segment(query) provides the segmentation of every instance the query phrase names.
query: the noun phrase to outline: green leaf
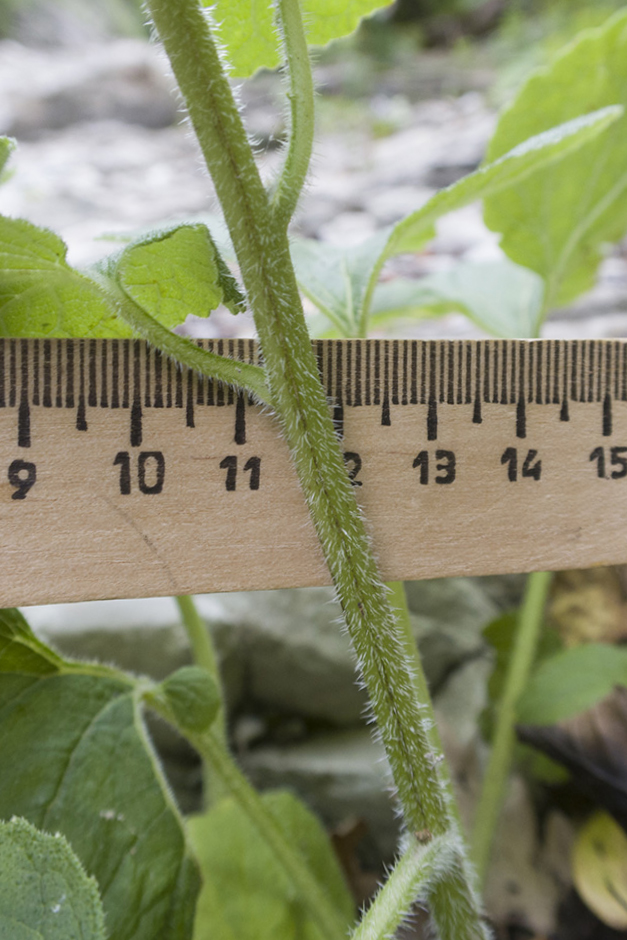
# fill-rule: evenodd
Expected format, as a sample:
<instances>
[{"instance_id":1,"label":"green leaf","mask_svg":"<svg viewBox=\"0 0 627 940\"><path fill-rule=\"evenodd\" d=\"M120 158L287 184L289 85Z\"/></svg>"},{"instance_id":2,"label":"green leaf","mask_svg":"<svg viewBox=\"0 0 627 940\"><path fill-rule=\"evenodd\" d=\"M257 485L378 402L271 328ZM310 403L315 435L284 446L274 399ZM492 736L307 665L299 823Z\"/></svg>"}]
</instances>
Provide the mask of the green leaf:
<instances>
[{"instance_id":1,"label":"green leaf","mask_svg":"<svg viewBox=\"0 0 627 940\"><path fill-rule=\"evenodd\" d=\"M485 202L485 222L491 229L503 233L502 246L511 259L538 272L547 281L547 308L566 303L593 286L604 245L619 240L627 230L627 117L623 116L612 128L582 149ZM488 150L488 159L493 160L519 142L583 111L590 111L614 104L627 104L627 10L622 10L600 28L585 32L555 59L552 65L533 75L501 118Z\"/></svg>"},{"instance_id":2,"label":"green leaf","mask_svg":"<svg viewBox=\"0 0 627 940\"><path fill-rule=\"evenodd\" d=\"M172 328L182 323L189 313L205 318L223 302L235 313L245 308L245 301L226 265L222 259L208 230L203 223L183 225L146 234L140 240L129 245L122 251L97 265L95 269L117 282L130 298L165 327Z\"/></svg>"},{"instance_id":3,"label":"green leaf","mask_svg":"<svg viewBox=\"0 0 627 940\"><path fill-rule=\"evenodd\" d=\"M179 727L196 732L206 731L216 718L221 706L221 698L217 684L206 669L196 666L189 666L181 668L165 679L155 691L162 693Z\"/></svg>"},{"instance_id":4,"label":"green leaf","mask_svg":"<svg viewBox=\"0 0 627 940\"><path fill-rule=\"evenodd\" d=\"M300 288L303 292L335 325L343 336L358 336L361 316L372 274L378 263L389 237L390 229L385 229L356 246L343 249L337 246L309 239L294 240L291 247L292 258Z\"/></svg>"},{"instance_id":5,"label":"green leaf","mask_svg":"<svg viewBox=\"0 0 627 940\"><path fill-rule=\"evenodd\" d=\"M190 819L189 832L201 863L203 887L198 901L194 940L324 940L296 897L286 874L265 842L234 800L227 798L211 808L206 814ZM296 797L285 791L268 791L261 796L263 801L290 842L298 849L348 927L352 924L354 917L353 903L326 835L313 815Z\"/></svg>"},{"instance_id":6,"label":"green leaf","mask_svg":"<svg viewBox=\"0 0 627 940\"><path fill-rule=\"evenodd\" d=\"M142 718L136 681L109 668L66 661L36 639L17 610L0 611L0 739L2 743L2 772L0 776L0 818L24 817L40 829L64 833L88 873L97 879L102 896L108 932L117 940L187 940L191 935L195 896L198 890L198 873L187 846L181 821L151 747Z\"/></svg>"},{"instance_id":7,"label":"green leaf","mask_svg":"<svg viewBox=\"0 0 627 940\"><path fill-rule=\"evenodd\" d=\"M616 685L627 685L627 649L609 644L584 644L561 652L542 663L532 677L519 703L518 716L519 723L534 725L550 725L566 720L586 710L609 694Z\"/></svg>"},{"instance_id":8,"label":"green leaf","mask_svg":"<svg viewBox=\"0 0 627 940\"><path fill-rule=\"evenodd\" d=\"M6 137L0 137L0 177L3 172L7 162L16 146L16 143L14 139Z\"/></svg>"},{"instance_id":9,"label":"green leaf","mask_svg":"<svg viewBox=\"0 0 627 940\"><path fill-rule=\"evenodd\" d=\"M0 336L29 337L127 337L133 335L125 323L117 317L116 309L95 283L69 266L66 261L67 248L63 241L51 231L37 227L23 220L0 217Z\"/></svg>"},{"instance_id":10,"label":"green leaf","mask_svg":"<svg viewBox=\"0 0 627 940\"><path fill-rule=\"evenodd\" d=\"M532 337L537 335L542 305L544 286L541 278L534 272L505 260L481 263L460 263L447 270L417 279L398 278L376 285L371 306L371 326L391 319L437 316L455 311L463 313L487 333L502 338Z\"/></svg>"},{"instance_id":11,"label":"green leaf","mask_svg":"<svg viewBox=\"0 0 627 940\"><path fill-rule=\"evenodd\" d=\"M434 223L444 214L501 191L532 174L541 167L562 159L567 154L595 138L620 118L623 112L621 107L608 107L597 112L580 117L528 139L499 158L437 193L418 210L391 228L378 233L357 247L343 251L334 249L337 255L333 271L329 271L330 290L325 290L321 261L323 254L318 257L312 248L308 252L318 263L311 274L296 252L297 274L304 292L342 330L348 323L353 331L344 335L365 335L371 300L382 266L388 258L394 255L419 251L434 236ZM353 277L350 271L358 267L357 290L353 293ZM343 294L341 288L342 274L346 285ZM366 279L366 269L369 264L370 272Z\"/></svg>"},{"instance_id":12,"label":"green leaf","mask_svg":"<svg viewBox=\"0 0 627 940\"><path fill-rule=\"evenodd\" d=\"M14 818L8 823L0 823L0 936L12 940L105 940L104 915L95 879L88 877L66 839L61 836L41 832L23 819Z\"/></svg>"},{"instance_id":13,"label":"green leaf","mask_svg":"<svg viewBox=\"0 0 627 940\"><path fill-rule=\"evenodd\" d=\"M226 50L233 75L246 78L262 67L273 69L282 63L279 40L275 29L273 4L267 0L202 0L203 4L212 8L212 18L219 27L219 37ZM306 26L308 44L314 46L325 45L331 41L348 35L356 29L360 20L386 4L378 0L303 0L303 16Z\"/></svg>"}]
</instances>

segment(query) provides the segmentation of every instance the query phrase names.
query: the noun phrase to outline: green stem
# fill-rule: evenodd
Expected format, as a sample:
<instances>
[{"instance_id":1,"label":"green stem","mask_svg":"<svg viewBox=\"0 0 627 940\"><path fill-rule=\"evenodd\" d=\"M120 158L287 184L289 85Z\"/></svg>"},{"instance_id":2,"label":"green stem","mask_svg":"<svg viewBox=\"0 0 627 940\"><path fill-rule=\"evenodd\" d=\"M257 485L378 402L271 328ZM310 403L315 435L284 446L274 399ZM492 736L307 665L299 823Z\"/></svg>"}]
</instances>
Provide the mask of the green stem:
<instances>
[{"instance_id":1,"label":"green stem","mask_svg":"<svg viewBox=\"0 0 627 940\"><path fill-rule=\"evenodd\" d=\"M272 850L309 912L325 940L344 940L346 934L345 927L328 898L298 853L287 840L271 813L267 810L259 796L235 764L219 739L213 732L209 731L202 735L191 735L185 732L189 740L220 778L224 789L234 798Z\"/></svg>"},{"instance_id":2,"label":"green stem","mask_svg":"<svg viewBox=\"0 0 627 940\"><path fill-rule=\"evenodd\" d=\"M494 834L504 799L508 775L510 770L515 742L515 726L518 701L527 684L536 655L546 601L552 577L551 572L538 572L528 575L525 595L519 614L518 626L506 676L503 693L499 704L491 751L475 816L472 841L472 855L481 884L485 882Z\"/></svg>"},{"instance_id":3,"label":"green stem","mask_svg":"<svg viewBox=\"0 0 627 940\"><path fill-rule=\"evenodd\" d=\"M284 225L279 225L271 210L208 25L196 0L148 0L148 7L171 62L195 128L227 222L258 331L272 397L345 617L389 760L408 828L438 836L451 829L448 796L431 758L430 724L423 705L416 697L411 665L405 654L402 634L391 611L342 457L304 319ZM456 869L443 887L449 905L462 914L448 917L444 906L438 905L443 940L461 940L483 936L469 882L463 871Z\"/></svg>"},{"instance_id":4,"label":"green stem","mask_svg":"<svg viewBox=\"0 0 627 940\"><path fill-rule=\"evenodd\" d=\"M209 631L207 625L199 614L192 597L185 595L176 597L183 624L191 646L194 662L209 673L219 689L222 701L223 701L222 686L217 659ZM225 737L224 726L224 712L222 707L217 720L220 724L223 738Z\"/></svg>"},{"instance_id":5,"label":"green stem","mask_svg":"<svg viewBox=\"0 0 627 940\"><path fill-rule=\"evenodd\" d=\"M227 741L226 716L222 684L216 655L208 628L199 614L192 597L185 595L175 597L190 644L194 662L210 674L220 693L221 704L213 726L220 741L224 747ZM210 765L203 759L203 801L206 808L226 795L221 780L213 773Z\"/></svg>"},{"instance_id":6,"label":"green stem","mask_svg":"<svg viewBox=\"0 0 627 940\"><path fill-rule=\"evenodd\" d=\"M313 144L314 130L314 87L309 54L305 37L299 0L278 0L277 7L278 23L284 42L285 56L289 72L290 88L288 93L291 117L289 142L285 161L271 201L274 217L278 224L287 227L295 208L307 176Z\"/></svg>"},{"instance_id":7,"label":"green stem","mask_svg":"<svg viewBox=\"0 0 627 940\"><path fill-rule=\"evenodd\" d=\"M441 836L424 844L413 838L376 896L356 929L351 936L351 940L385 940L393 935L416 901L425 901L434 879L434 872L450 869L452 859L451 846L446 836Z\"/></svg>"},{"instance_id":8,"label":"green stem","mask_svg":"<svg viewBox=\"0 0 627 940\"><path fill-rule=\"evenodd\" d=\"M171 331L163 326L120 289L116 299L120 316L141 336L153 346L182 365L200 374L250 392L262 403L271 404L271 395L266 382L265 372L261 367L231 359L201 348L192 341ZM107 288L110 293L113 288L109 284Z\"/></svg>"}]
</instances>

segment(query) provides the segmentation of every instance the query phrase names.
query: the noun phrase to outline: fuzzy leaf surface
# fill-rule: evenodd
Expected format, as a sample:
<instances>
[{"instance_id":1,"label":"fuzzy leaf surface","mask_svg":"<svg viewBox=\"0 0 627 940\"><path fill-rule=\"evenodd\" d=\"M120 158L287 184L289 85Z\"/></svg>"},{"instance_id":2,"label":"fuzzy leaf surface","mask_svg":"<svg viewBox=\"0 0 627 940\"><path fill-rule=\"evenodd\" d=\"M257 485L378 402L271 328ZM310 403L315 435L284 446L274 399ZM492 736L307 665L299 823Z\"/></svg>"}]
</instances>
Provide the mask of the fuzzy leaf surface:
<instances>
[{"instance_id":1,"label":"fuzzy leaf surface","mask_svg":"<svg viewBox=\"0 0 627 940\"><path fill-rule=\"evenodd\" d=\"M71 267L66 260L67 246L56 234L25 221L0 216L0 336L45 337L128 337L133 334L123 321L118 318L115 307L95 283Z\"/></svg>"},{"instance_id":2,"label":"fuzzy leaf surface","mask_svg":"<svg viewBox=\"0 0 627 940\"><path fill-rule=\"evenodd\" d=\"M235 313L244 308L244 299L239 292L235 281L222 260L206 226L198 223L150 233L128 246L120 253L97 265L97 269L117 282L135 302L165 327L172 328L182 323L189 313L205 318L224 301Z\"/></svg>"},{"instance_id":3,"label":"fuzzy leaf surface","mask_svg":"<svg viewBox=\"0 0 627 940\"><path fill-rule=\"evenodd\" d=\"M457 311L464 314L489 335L505 338L523 338L537 335L544 289L542 279L534 272L505 260L481 263L459 263L450 269L417 279L399 278L378 284L374 292L371 310L371 326L377 326L387 320L407 318L422 318L441 315Z\"/></svg>"},{"instance_id":4,"label":"fuzzy leaf surface","mask_svg":"<svg viewBox=\"0 0 627 940\"><path fill-rule=\"evenodd\" d=\"M262 67L273 69L280 65L282 60L278 38L274 24L273 3L263 0L202 0L204 5L212 8L212 18L219 28L219 37L227 52L233 75L246 78ZM302 5L308 45L321 46L354 32L363 17L386 5L379 0L304 0Z\"/></svg>"},{"instance_id":5,"label":"fuzzy leaf surface","mask_svg":"<svg viewBox=\"0 0 627 940\"><path fill-rule=\"evenodd\" d=\"M0 936L17 940L106 940L103 910L95 880L88 877L66 839L61 836L42 832L23 819L16 818L7 823L0 822Z\"/></svg>"},{"instance_id":6,"label":"fuzzy leaf surface","mask_svg":"<svg viewBox=\"0 0 627 940\"><path fill-rule=\"evenodd\" d=\"M204 881L197 907L194 940L322 940L319 932L296 897L286 874L265 842L234 800L226 798L203 815L192 818L189 823L190 835L200 861ZM340 914L346 919L347 932L354 919L353 903L326 835L312 813L291 793L283 791L267 791L261 798L291 844L297 848Z\"/></svg>"},{"instance_id":7,"label":"fuzzy leaf surface","mask_svg":"<svg viewBox=\"0 0 627 940\"><path fill-rule=\"evenodd\" d=\"M191 937L194 903L199 886L197 868L190 855L181 822L151 748L143 722L134 680L107 668L66 661L37 639L18 610L0 611L0 734L3 772L0 776L0 819L21 816L40 829L64 834L89 875L96 877L102 897L108 933L117 940L185 940Z\"/></svg>"},{"instance_id":8,"label":"fuzzy leaf surface","mask_svg":"<svg viewBox=\"0 0 627 940\"><path fill-rule=\"evenodd\" d=\"M592 287L605 244L620 240L627 230L627 117L623 116L606 132L580 151L567 156L558 164L546 167L529 179L486 201L484 214L487 226L503 234L501 245L511 259L536 271L547 281L547 308L565 304ZM584 32L554 60L553 64L533 75L501 118L489 147L487 158L492 161L526 138L581 113L617 104L627 105L627 11L622 10L600 28Z\"/></svg>"},{"instance_id":9,"label":"fuzzy leaf surface","mask_svg":"<svg viewBox=\"0 0 627 940\"><path fill-rule=\"evenodd\" d=\"M519 702L518 719L524 725L550 725L566 720L591 707L610 693L616 685L627 686L627 649L609 644L589 643L563 651L541 663L532 677Z\"/></svg>"}]
</instances>

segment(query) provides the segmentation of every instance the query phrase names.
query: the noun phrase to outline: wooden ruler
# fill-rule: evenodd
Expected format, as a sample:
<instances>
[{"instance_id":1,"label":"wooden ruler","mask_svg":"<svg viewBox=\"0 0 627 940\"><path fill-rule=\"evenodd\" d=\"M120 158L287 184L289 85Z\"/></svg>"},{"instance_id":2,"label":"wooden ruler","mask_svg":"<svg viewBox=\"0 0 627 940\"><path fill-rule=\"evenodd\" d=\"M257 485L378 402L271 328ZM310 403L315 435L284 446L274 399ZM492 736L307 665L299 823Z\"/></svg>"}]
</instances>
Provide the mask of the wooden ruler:
<instances>
[{"instance_id":1,"label":"wooden ruler","mask_svg":"<svg viewBox=\"0 0 627 940\"><path fill-rule=\"evenodd\" d=\"M0 340L0 535L2 551L1 606L106 598L257 589L326 584L330 581L285 444L273 419L243 395L174 366L140 341L20 340ZM627 562L627 343L620 341L370 341L314 341L314 349L357 497L364 510L384 578L402 579L554 569ZM241 360L258 362L258 347L250 340L204 341L205 347Z\"/></svg>"}]
</instances>

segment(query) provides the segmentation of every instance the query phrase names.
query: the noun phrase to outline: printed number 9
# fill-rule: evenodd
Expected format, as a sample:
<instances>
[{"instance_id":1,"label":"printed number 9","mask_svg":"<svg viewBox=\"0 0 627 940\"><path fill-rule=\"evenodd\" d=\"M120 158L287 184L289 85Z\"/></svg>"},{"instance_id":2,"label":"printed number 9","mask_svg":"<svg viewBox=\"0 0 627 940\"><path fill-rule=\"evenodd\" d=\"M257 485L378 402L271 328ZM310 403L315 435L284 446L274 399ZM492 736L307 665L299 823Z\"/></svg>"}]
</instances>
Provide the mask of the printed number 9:
<instances>
[{"instance_id":1,"label":"printed number 9","mask_svg":"<svg viewBox=\"0 0 627 940\"><path fill-rule=\"evenodd\" d=\"M36 481L36 468L35 464L19 459L15 459L10 465L8 469L8 477L10 484L17 489L12 495L12 500L23 500Z\"/></svg>"}]
</instances>

